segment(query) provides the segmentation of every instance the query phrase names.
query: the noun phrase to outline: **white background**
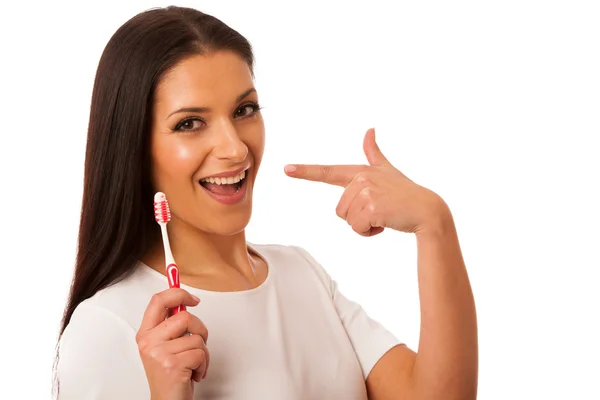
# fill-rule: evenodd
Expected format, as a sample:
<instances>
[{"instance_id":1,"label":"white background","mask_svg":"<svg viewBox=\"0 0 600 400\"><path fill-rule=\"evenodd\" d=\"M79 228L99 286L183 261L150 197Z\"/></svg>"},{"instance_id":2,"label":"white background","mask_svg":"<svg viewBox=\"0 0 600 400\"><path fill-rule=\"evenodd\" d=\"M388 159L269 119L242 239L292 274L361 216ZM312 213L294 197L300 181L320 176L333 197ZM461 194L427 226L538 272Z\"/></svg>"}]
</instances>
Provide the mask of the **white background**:
<instances>
[{"instance_id":1,"label":"white background","mask_svg":"<svg viewBox=\"0 0 600 400\"><path fill-rule=\"evenodd\" d=\"M458 1L269 2L257 1L179 1L215 15L248 37L255 47L257 84L267 126L267 149L256 192L256 209L247 235L252 242L294 244L306 247L340 284L341 289L414 349L418 346L419 322L415 238L390 231L371 239L359 237L334 213L341 189L287 178L281 170L285 163L363 163L362 138L367 128L375 126L383 153L413 180L443 195L453 210L477 303L480 338L480 399L600 399L599 292L600 206L600 13L597 1ZM3 276L1 294L4 313L0 335L0 397L8 399L50 398L51 370L58 329L72 273L78 224L88 112L95 69L104 45L119 26L136 13L167 2L130 0L115 2L23 2L2 6L0 17L1 40L0 135Z\"/></svg>"}]
</instances>

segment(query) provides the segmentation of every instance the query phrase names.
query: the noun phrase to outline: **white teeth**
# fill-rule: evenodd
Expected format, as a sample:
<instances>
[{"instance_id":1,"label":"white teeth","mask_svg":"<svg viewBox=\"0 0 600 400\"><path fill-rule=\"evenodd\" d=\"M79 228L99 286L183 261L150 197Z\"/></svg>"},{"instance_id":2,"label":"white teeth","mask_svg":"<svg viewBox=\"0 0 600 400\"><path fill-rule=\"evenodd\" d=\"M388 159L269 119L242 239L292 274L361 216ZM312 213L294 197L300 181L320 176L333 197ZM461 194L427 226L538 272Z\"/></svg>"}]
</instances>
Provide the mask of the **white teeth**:
<instances>
[{"instance_id":1,"label":"white teeth","mask_svg":"<svg viewBox=\"0 0 600 400\"><path fill-rule=\"evenodd\" d=\"M247 171L242 172L236 176L232 177L210 177L202 179L201 182L207 182L209 183L221 185L226 184L234 184L239 182L243 179L245 178L246 172Z\"/></svg>"}]
</instances>

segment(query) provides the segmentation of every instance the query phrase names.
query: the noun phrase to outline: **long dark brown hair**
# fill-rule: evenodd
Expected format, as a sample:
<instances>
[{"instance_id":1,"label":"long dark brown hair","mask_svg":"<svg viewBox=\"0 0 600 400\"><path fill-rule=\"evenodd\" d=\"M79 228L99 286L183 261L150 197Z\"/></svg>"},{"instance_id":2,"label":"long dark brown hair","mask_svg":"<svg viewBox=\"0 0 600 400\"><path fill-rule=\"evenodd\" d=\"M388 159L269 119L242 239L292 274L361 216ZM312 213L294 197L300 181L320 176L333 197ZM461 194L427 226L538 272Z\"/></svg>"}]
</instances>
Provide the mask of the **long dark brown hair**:
<instances>
[{"instance_id":1,"label":"long dark brown hair","mask_svg":"<svg viewBox=\"0 0 600 400\"><path fill-rule=\"evenodd\" d=\"M135 16L119 28L108 42L100 59L94 83L89 121L84 171L84 185L76 261L74 275L59 334L59 341L77 306L100 290L121 280L133 272L137 261L149 248L160 233L153 217L153 193L150 174L149 138L153 97L157 84L166 72L181 60L192 55L222 50L232 51L244 59L252 72L254 60L251 45L242 35L214 17L193 9L173 6L148 10Z\"/></svg>"}]
</instances>

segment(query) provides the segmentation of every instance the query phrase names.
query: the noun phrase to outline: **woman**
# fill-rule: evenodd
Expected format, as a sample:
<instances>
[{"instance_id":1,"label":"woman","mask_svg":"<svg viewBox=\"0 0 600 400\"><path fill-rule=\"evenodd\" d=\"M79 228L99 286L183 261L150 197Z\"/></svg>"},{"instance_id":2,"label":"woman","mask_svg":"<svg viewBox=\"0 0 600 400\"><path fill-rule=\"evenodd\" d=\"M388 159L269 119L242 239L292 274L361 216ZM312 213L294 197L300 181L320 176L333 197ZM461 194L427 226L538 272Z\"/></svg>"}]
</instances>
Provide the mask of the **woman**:
<instances>
[{"instance_id":1,"label":"woman","mask_svg":"<svg viewBox=\"0 0 600 400\"><path fill-rule=\"evenodd\" d=\"M389 163L377 146L372 129L365 135L364 146L369 166L285 166L288 176L346 187L336 212L359 234L371 237L387 228L413 233L417 236L422 325L418 354L408 348L339 292L335 283L307 251L298 247L248 244L243 233L251 215L253 186L262 160L265 133L256 89L253 84L253 53L247 39L215 18L192 9L172 7L142 12L122 26L110 40L100 60L93 92L85 166L85 180L77 261L74 279L61 330L58 370L59 399L398 399L475 399L477 376L477 336L474 303L451 214L441 197L409 180ZM165 289L164 255L159 230L152 211L153 196L158 190L167 193L173 218L168 226L173 253L180 268L181 289ZM188 310L168 317L168 309L182 305Z\"/></svg>"}]
</instances>

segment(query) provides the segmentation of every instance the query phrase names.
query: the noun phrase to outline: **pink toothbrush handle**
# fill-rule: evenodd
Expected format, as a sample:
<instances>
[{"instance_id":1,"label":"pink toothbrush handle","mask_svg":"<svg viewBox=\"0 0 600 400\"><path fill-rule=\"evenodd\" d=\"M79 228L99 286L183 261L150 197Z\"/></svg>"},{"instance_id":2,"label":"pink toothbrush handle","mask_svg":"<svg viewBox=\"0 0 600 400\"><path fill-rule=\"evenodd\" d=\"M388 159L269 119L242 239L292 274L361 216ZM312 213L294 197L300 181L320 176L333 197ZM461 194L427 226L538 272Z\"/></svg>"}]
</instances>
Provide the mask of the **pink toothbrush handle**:
<instances>
[{"instance_id":1,"label":"pink toothbrush handle","mask_svg":"<svg viewBox=\"0 0 600 400\"><path fill-rule=\"evenodd\" d=\"M169 283L169 288L180 288L179 271L177 265L174 263L170 263L167 268L167 275ZM182 305L173 308L173 314L176 314L181 311L185 311L186 307Z\"/></svg>"}]
</instances>

